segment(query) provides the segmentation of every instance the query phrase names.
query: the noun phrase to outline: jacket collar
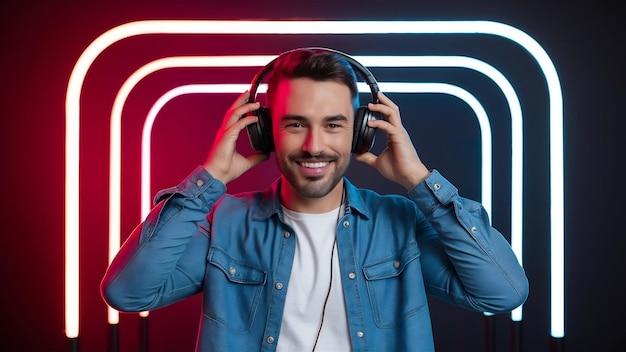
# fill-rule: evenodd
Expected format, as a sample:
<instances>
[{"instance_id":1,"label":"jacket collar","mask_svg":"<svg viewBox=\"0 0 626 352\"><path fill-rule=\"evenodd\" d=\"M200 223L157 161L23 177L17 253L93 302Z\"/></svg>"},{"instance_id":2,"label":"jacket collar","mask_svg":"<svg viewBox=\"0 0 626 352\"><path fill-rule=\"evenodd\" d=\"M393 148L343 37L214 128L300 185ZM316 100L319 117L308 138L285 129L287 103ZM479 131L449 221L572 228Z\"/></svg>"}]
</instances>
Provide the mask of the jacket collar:
<instances>
[{"instance_id":1,"label":"jacket collar","mask_svg":"<svg viewBox=\"0 0 626 352\"><path fill-rule=\"evenodd\" d=\"M254 212L252 218L253 220L264 221L275 214L283 221L283 214L280 199L280 193L281 179L279 178L273 182L272 185L261 194L261 201L258 207ZM346 177L343 177L346 191L346 201L345 199L346 208L345 213L349 214L353 211L360 214L366 218L370 218L371 212L364 200L362 198L358 188L353 185Z\"/></svg>"}]
</instances>

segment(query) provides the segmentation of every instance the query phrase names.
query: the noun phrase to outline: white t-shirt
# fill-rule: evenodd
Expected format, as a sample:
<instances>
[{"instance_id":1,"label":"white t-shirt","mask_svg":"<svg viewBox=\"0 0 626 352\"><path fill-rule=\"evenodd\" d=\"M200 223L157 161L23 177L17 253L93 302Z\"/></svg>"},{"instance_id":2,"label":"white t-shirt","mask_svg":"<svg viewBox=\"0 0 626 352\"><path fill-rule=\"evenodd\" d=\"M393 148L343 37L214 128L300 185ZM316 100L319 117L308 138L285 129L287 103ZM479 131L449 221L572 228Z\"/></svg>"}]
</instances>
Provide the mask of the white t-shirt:
<instances>
[{"instance_id":1,"label":"white t-shirt","mask_svg":"<svg viewBox=\"0 0 626 352\"><path fill-rule=\"evenodd\" d=\"M293 212L283 207L286 222L294 229L296 238L296 250L287 293L283 318L277 349L279 351L319 351L350 351L351 347L344 299L341 282L341 276L335 238L338 223L343 211L341 207L329 212L320 214L309 214Z\"/></svg>"}]
</instances>

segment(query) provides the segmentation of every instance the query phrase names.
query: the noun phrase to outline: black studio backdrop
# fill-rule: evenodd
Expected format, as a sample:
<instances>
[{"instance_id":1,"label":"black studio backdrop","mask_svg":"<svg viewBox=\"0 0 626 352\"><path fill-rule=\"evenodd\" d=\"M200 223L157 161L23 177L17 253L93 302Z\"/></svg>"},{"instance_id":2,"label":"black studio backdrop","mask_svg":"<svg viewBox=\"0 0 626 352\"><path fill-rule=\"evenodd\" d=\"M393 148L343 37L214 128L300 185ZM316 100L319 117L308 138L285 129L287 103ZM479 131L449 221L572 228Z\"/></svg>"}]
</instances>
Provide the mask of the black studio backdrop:
<instances>
[{"instance_id":1,"label":"black studio backdrop","mask_svg":"<svg viewBox=\"0 0 626 352\"><path fill-rule=\"evenodd\" d=\"M71 71L83 51L97 36L122 23L150 19L275 20L488 20L508 24L529 34L544 48L557 69L563 94L565 241L565 336L560 347L567 351L620 351L621 315L619 280L624 276L620 253L624 246L623 231L618 223L624 197L623 89L624 32L616 5L606 3L457 1L436 2L392 1L382 4L351 1L303 3L274 1L263 4L245 0L236 4L164 0L148 2L6 1L1 4L0 59L3 82L0 98L0 180L5 192L1 218L4 229L0 270L6 279L1 302L5 325L0 342L0 349L8 351L68 350L68 342L64 334L64 265L65 95ZM122 314L117 345L112 347L105 306L97 287L107 264L108 208L109 118L116 93L130 74L151 60L173 55L274 54L295 47L317 45L332 47L354 55L456 55L478 58L500 71L513 84L523 112L523 194L524 264L531 283L531 294L524 308L520 344L510 345L513 336L509 315L499 315L486 322L484 316L431 300L434 334L438 351L546 351L555 348L550 339L550 170L548 98L545 80L536 62L521 47L500 38L477 35L429 35L330 36L312 35L287 37L226 35L209 38L195 35L138 37L119 42L100 55L86 77L82 98L80 199L81 213L80 333L77 345L80 351L141 350L141 320L135 315ZM448 94L388 93L401 108L403 120L421 157L429 167L440 169L468 198L481 198L481 132L473 109L465 102ZM235 95L183 96L164 107L154 128L153 191L175 184L207 156L216 127ZM511 222L511 112L500 88L481 73L455 68L370 68L380 82L439 82L464 88L480 102L489 118L493 145L493 223L509 239ZM140 130L151 104L167 90L181 84L250 81L256 68L165 70L145 78L129 96L124 115L122 240L140 220L138 208ZM200 297L150 313L148 340L149 351L193 350L200 311ZM355 184L385 193L405 192L382 178L366 166L353 161L348 175ZM278 175L272 162L229 186L229 192L264 187ZM375 150L384 147L384 138L378 137ZM242 149L248 143L242 135Z\"/></svg>"}]
</instances>

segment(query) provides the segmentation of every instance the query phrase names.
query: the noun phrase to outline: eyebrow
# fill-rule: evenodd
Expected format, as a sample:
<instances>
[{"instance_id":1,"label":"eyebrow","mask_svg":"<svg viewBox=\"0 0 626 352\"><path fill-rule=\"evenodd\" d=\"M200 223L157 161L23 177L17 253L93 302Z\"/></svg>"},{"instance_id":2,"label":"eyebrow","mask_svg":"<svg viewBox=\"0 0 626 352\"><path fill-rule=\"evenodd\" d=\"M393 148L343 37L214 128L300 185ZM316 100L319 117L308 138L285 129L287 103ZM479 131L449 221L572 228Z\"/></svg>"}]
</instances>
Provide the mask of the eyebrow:
<instances>
[{"instance_id":1,"label":"eyebrow","mask_svg":"<svg viewBox=\"0 0 626 352\"><path fill-rule=\"evenodd\" d=\"M309 119L303 116L300 115L290 114L289 114L282 116L281 121L290 121L305 122L309 120ZM334 115L328 116L324 118L324 122L347 122L348 118L341 114L337 114L339 115Z\"/></svg>"}]
</instances>

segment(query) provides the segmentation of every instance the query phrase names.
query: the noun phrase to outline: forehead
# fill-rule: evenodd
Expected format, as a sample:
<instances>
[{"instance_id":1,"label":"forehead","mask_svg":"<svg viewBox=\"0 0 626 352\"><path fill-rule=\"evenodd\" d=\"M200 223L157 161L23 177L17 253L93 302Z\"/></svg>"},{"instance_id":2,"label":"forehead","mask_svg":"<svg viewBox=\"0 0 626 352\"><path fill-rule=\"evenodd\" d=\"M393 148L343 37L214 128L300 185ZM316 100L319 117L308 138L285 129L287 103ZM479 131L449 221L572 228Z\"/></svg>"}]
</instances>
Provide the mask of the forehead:
<instances>
[{"instance_id":1,"label":"forehead","mask_svg":"<svg viewBox=\"0 0 626 352\"><path fill-rule=\"evenodd\" d=\"M272 94L269 104L272 111L280 114L291 113L300 113L305 111L330 112L334 114L343 114L347 116L352 112L354 108L350 88L344 84L334 81L318 81L307 78L297 78L295 79L287 79L279 81Z\"/></svg>"}]
</instances>

